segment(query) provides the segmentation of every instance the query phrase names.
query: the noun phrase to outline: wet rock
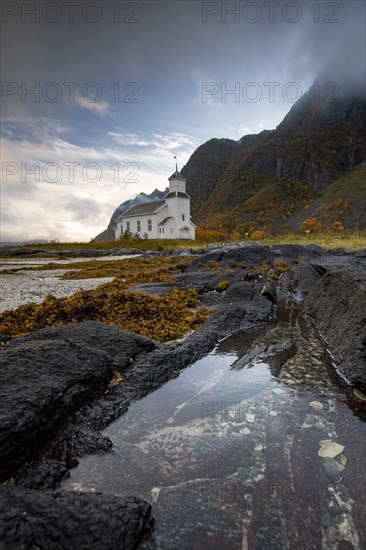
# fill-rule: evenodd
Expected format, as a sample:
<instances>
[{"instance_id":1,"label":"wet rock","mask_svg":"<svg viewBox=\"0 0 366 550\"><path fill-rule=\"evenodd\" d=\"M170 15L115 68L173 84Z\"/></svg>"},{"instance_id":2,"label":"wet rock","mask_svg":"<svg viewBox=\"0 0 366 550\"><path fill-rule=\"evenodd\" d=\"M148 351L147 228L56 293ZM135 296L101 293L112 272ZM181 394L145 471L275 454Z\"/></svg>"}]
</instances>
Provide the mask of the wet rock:
<instances>
[{"instance_id":1,"label":"wet rock","mask_svg":"<svg viewBox=\"0 0 366 550\"><path fill-rule=\"evenodd\" d=\"M81 457L87 454L104 453L110 451L113 445L110 439L99 432L92 431L84 426L76 430L72 427L68 427L67 435L67 439L65 440L61 432L60 437L56 438L52 445L51 456L56 455L68 463L73 460L73 457ZM75 414L73 420L82 423L84 418L83 409L81 411Z\"/></svg>"},{"instance_id":2,"label":"wet rock","mask_svg":"<svg viewBox=\"0 0 366 550\"><path fill-rule=\"evenodd\" d=\"M325 534L326 541L332 544L336 543L337 539L337 533L338 535L337 529L333 526L331 525L326 529Z\"/></svg>"},{"instance_id":3,"label":"wet rock","mask_svg":"<svg viewBox=\"0 0 366 550\"><path fill-rule=\"evenodd\" d=\"M339 542L337 546L337 550L355 550L355 546L350 542L347 540L343 540Z\"/></svg>"},{"instance_id":4,"label":"wet rock","mask_svg":"<svg viewBox=\"0 0 366 550\"><path fill-rule=\"evenodd\" d=\"M303 245L293 244L276 244L271 246L271 250L272 254L276 257L284 257L293 259L302 258L313 258L320 257L328 255L328 253L325 249L318 245L314 244Z\"/></svg>"},{"instance_id":5,"label":"wet rock","mask_svg":"<svg viewBox=\"0 0 366 550\"><path fill-rule=\"evenodd\" d=\"M115 363L115 367L122 371L129 366L131 360L141 353L154 350L158 345L158 343L148 338L118 328L104 323L93 321L85 321L85 322L69 324L61 327L49 327L35 331L26 336L12 341L11 345L17 346L24 342L34 342L44 340L65 340L72 343L89 347L101 351L106 352Z\"/></svg>"},{"instance_id":6,"label":"wet rock","mask_svg":"<svg viewBox=\"0 0 366 550\"><path fill-rule=\"evenodd\" d=\"M238 282L230 285L226 290L224 298L224 302L229 303L233 303L248 302L253 299L254 294L254 290L253 285L249 282Z\"/></svg>"},{"instance_id":7,"label":"wet rock","mask_svg":"<svg viewBox=\"0 0 366 550\"><path fill-rule=\"evenodd\" d=\"M170 292L172 289L176 288L185 289L189 287L183 284L177 285L177 283L164 282L160 282L156 283L141 283L134 285L129 288L129 292L142 292L154 296L162 296Z\"/></svg>"},{"instance_id":8,"label":"wet rock","mask_svg":"<svg viewBox=\"0 0 366 550\"><path fill-rule=\"evenodd\" d=\"M198 293L203 293L209 291L213 291L218 289L218 285L223 281L228 281L230 282L234 280L234 275L229 273L230 274L222 274L218 275L214 273L208 272L190 272L186 273L180 273L175 275L175 278L178 284L174 285L179 287L183 283L186 287L190 287L196 289Z\"/></svg>"},{"instance_id":9,"label":"wet rock","mask_svg":"<svg viewBox=\"0 0 366 550\"><path fill-rule=\"evenodd\" d=\"M204 306L210 308L219 307L222 303L222 297L221 295L218 291L214 290L213 291L209 291L205 293L198 296L198 302L199 306Z\"/></svg>"},{"instance_id":10,"label":"wet rock","mask_svg":"<svg viewBox=\"0 0 366 550\"><path fill-rule=\"evenodd\" d=\"M281 280L281 290L286 297L290 298L299 303L303 302L305 298L314 287L321 277L318 271L311 266L307 265L299 265L283 273Z\"/></svg>"},{"instance_id":11,"label":"wet rock","mask_svg":"<svg viewBox=\"0 0 366 550\"><path fill-rule=\"evenodd\" d=\"M353 385L365 392L366 388L366 271L358 269L343 269L327 273L320 279L304 303L304 312L315 320L320 332L323 336L339 370L347 379Z\"/></svg>"},{"instance_id":12,"label":"wet rock","mask_svg":"<svg viewBox=\"0 0 366 550\"><path fill-rule=\"evenodd\" d=\"M321 422L318 422L314 423L314 428L320 431L324 430L325 429L325 425Z\"/></svg>"},{"instance_id":13,"label":"wet rock","mask_svg":"<svg viewBox=\"0 0 366 550\"><path fill-rule=\"evenodd\" d=\"M270 300L273 304L277 303L277 294L276 289L274 285L270 283L268 283L264 285L260 291L260 294Z\"/></svg>"},{"instance_id":14,"label":"wet rock","mask_svg":"<svg viewBox=\"0 0 366 550\"><path fill-rule=\"evenodd\" d=\"M233 261L240 262L244 261L247 263L258 265L269 257L270 251L269 247L265 245L258 243L242 243L238 245L225 248L224 254L221 259L222 261L226 262Z\"/></svg>"},{"instance_id":15,"label":"wet rock","mask_svg":"<svg viewBox=\"0 0 366 550\"><path fill-rule=\"evenodd\" d=\"M290 334L283 330L279 330L276 328L268 331L251 345L249 349L245 354L232 364L231 368L237 370L244 368L252 368L256 362L264 362L269 364L272 372L275 376L279 375L281 368L286 361L295 355L297 348L295 344L292 340Z\"/></svg>"},{"instance_id":16,"label":"wet rock","mask_svg":"<svg viewBox=\"0 0 366 550\"><path fill-rule=\"evenodd\" d=\"M86 403L103 394L109 382L113 378L114 366L110 357L103 352L63 340L53 340L25 341L1 348L1 379L0 400L2 408L0 423L0 445L2 449L0 472L0 478L4 480L26 462L36 458L37 453L49 443L59 428L66 424L71 415Z\"/></svg>"},{"instance_id":17,"label":"wet rock","mask_svg":"<svg viewBox=\"0 0 366 550\"><path fill-rule=\"evenodd\" d=\"M245 503L244 496L241 490L242 484L237 484L225 479L217 480L195 480L190 483L161 488L158 501L154 509L159 517L159 548L203 548L207 547L212 548L240 548L242 544L242 532L237 527L237 520L230 510L233 505L245 513ZM182 522L182 510L184 510L184 526Z\"/></svg>"},{"instance_id":18,"label":"wet rock","mask_svg":"<svg viewBox=\"0 0 366 550\"><path fill-rule=\"evenodd\" d=\"M337 483L341 479L343 470L344 470L344 467L335 460L330 458L324 458L326 459L322 460L322 465L330 481Z\"/></svg>"},{"instance_id":19,"label":"wet rock","mask_svg":"<svg viewBox=\"0 0 366 550\"><path fill-rule=\"evenodd\" d=\"M258 265L263 261L270 258L270 250L268 246L258 243L241 243L234 245L226 245L223 247L219 247L209 250L197 258L193 263L207 263L210 261L215 261L228 263L231 261L250 263L254 265Z\"/></svg>"},{"instance_id":20,"label":"wet rock","mask_svg":"<svg viewBox=\"0 0 366 550\"><path fill-rule=\"evenodd\" d=\"M0 489L0 536L4 548L51 548L55 550L73 549L86 550L101 548L107 550L134 549L152 533L153 522L150 505L141 499L134 497L120 498L89 493L36 491L15 487L2 487Z\"/></svg>"},{"instance_id":21,"label":"wet rock","mask_svg":"<svg viewBox=\"0 0 366 550\"><path fill-rule=\"evenodd\" d=\"M66 464L62 461L50 459L43 459L31 462L22 467L15 477L15 485L31 489L54 489L59 486L61 481L69 475L69 470Z\"/></svg>"}]
</instances>

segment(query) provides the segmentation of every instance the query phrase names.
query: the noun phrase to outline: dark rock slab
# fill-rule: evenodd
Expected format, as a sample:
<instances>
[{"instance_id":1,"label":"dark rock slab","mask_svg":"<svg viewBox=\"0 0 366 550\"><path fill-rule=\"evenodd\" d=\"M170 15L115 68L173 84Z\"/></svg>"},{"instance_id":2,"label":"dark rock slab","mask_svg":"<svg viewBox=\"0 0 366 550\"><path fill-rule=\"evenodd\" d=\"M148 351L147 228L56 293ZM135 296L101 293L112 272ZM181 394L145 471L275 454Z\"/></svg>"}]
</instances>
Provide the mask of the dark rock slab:
<instances>
[{"instance_id":1,"label":"dark rock slab","mask_svg":"<svg viewBox=\"0 0 366 550\"><path fill-rule=\"evenodd\" d=\"M177 282L178 289L183 283L187 287L194 288L200 293L209 291L218 290L218 286L220 282L225 281L233 282L235 276L234 274L228 273L218 275L214 273L207 272L189 272L187 273L179 273L174 276Z\"/></svg>"},{"instance_id":2,"label":"dark rock slab","mask_svg":"<svg viewBox=\"0 0 366 550\"><path fill-rule=\"evenodd\" d=\"M218 480L196 480L189 483L161 489L157 503L154 508L157 521L158 548L177 548L197 550L205 548L228 550L242 547L243 534L242 530L243 524L238 518L238 506L243 515L247 513L244 498L237 502L233 501L234 484L225 478ZM230 487L231 491L229 498L225 493L225 487ZM182 520L182 508L184 512L184 524ZM227 505L223 506L227 500ZM199 516L200 521L196 521Z\"/></svg>"},{"instance_id":3,"label":"dark rock slab","mask_svg":"<svg viewBox=\"0 0 366 550\"><path fill-rule=\"evenodd\" d=\"M320 332L326 340L329 349L339 370L351 384L366 390L366 271L358 269L345 269L326 273L318 282L313 290L308 296L304 304L304 312L314 319Z\"/></svg>"},{"instance_id":4,"label":"dark rock slab","mask_svg":"<svg viewBox=\"0 0 366 550\"><path fill-rule=\"evenodd\" d=\"M247 281L242 282L237 282L230 285L225 292L224 298L224 302L229 303L233 303L248 302L252 300L255 292L254 288L251 282Z\"/></svg>"},{"instance_id":5,"label":"dark rock slab","mask_svg":"<svg viewBox=\"0 0 366 550\"><path fill-rule=\"evenodd\" d=\"M268 246L258 243L242 243L234 245L228 245L224 247L219 247L215 249L206 251L206 252L197 258L196 263L207 263L210 261L215 261L228 263L231 261L242 262L244 261L252 264L258 265L263 261L269 258L270 253L270 249Z\"/></svg>"},{"instance_id":6,"label":"dark rock slab","mask_svg":"<svg viewBox=\"0 0 366 550\"><path fill-rule=\"evenodd\" d=\"M298 265L282 274L280 285L280 289L286 298L292 299L298 303L302 303L305 298L314 287L321 277L318 269L310 265Z\"/></svg>"},{"instance_id":7,"label":"dark rock slab","mask_svg":"<svg viewBox=\"0 0 366 550\"><path fill-rule=\"evenodd\" d=\"M268 246L258 243L242 243L242 244L225 248L223 258L222 256L222 261L227 262L233 261L250 263L254 265L259 265L263 261L269 258L270 253L270 249Z\"/></svg>"},{"instance_id":8,"label":"dark rock slab","mask_svg":"<svg viewBox=\"0 0 366 550\"><path fill-rule=\"evenodd\" d=\"M328 251L318 245L314 244L301 245L299 244L276 244L271 246L271 251L274 257L282 257L294 259L301 258L313 258L322 257L328 255Z\"/></svg>"},{"instance_id":9,"label":"dark rock slab","mask_svg":"<svg viewBox=\"0 0 366 550\"><path fill-rule=\"evenodd\" d=\"M219 307L222 303L222 294L215 290L211 291L209 291L205 293L198 296L198 302L199 306L204 306L208 308L214 308Z\"/></svg>"},{"instance_id":10,"label":"dark rock slab","mask_svg":"<svg viewBox=\"0 0 366 550\"><path fill-rule=\"evenodd\" d=\"M116 367L122 372L139 353L151 351L157 347L157 342L145 337L118 328L104 323L93 321L85 321L85 322L70 324L60 327L49 327L35 331L24 337L12 341L10 346L16 346L24 342L31 342L45 340L65 340L72 343L87 346L107 353L114 361Z\"/></svg>"},{"instance_id":11,"label":"dark rock slab","mask_svg":"<svg viewBox=\"0 0 366 550\"><path fill-rule=\"evenodd\" d=\"M256 341L252 345L247 352L233 363L230 368L236 370L240 370L244 368L252 368L256 362L262 362L267 363L270 367L271 371L274 376L278 376L284 363L296 354L297 347L293 340L289 331L283 331L276 328L269 331Z\"/></svg>"},{"instance_id":12,"label":"dark rock slab","mask_svg":"<svg viewBox=\"0 0 366 550\"><path fill-rule=\"evenodd\" d=\"M99 494L76 492L64 492L34 491L16 487L2 487L0 489L0 536L3 550L28 549L39 548L57 550L116 550L137 548L151 533L153 525L150 505L137 497L121 498Z\"/></svg>"},{"instance_id":13,"label":"dark rock slab","mask_svg":"<svg viewBox=\"0 0 366 550\"><path fill-rule=\"evenodd\" d=\"M277 303L277 294L276 287L271 283L266 283L260 290L260 294L265 297L269 300L274 304Z\"/></svg>"},{"instance_id":14,"label":"dark rock slab","mask_svg":"<svg viewBox=\"0 0 366 550\"><path fill-rule=\"evenodd\" d=\"M69 475L69 470L66 464L62 461L51 459L43 459L34 461L22 467L15 477L15 485L31 489L54 489L59 486L60 482Z\"/></svg>"},{"instance_id":15,"label":"dark rock slab","mask_svg":"<svg viewBox=\"0 0 366 550\"><path fill-rule=\"evenodd\" d=\"M175 282L158 282L156 283L140 283L129 287L129 292L139 292L146 293L153 296L162 296L169 293L172 289L176 288L183 289L187 289L188 287L187 285L174 283Z\"/></svg>"},{"instance_id":16,"label":"dark rock slab","mask_svg":"<svg viewBox=\"0 0 366 550\"><path fill-rule=\"evenodd\" d=\"M72 414L86 403L103 394L108 384L113 377L115 368L111 359L107 354L85 346L81 346L69 341L52 339L48 340L21 342L1 348L1 372L0 405L1 409L0 426L0 445L2 450L0 469L0 479L6 479L27 461L34 459L42 448L46 447L59 428L65 424Z\"/></svg>"}]
</instances>

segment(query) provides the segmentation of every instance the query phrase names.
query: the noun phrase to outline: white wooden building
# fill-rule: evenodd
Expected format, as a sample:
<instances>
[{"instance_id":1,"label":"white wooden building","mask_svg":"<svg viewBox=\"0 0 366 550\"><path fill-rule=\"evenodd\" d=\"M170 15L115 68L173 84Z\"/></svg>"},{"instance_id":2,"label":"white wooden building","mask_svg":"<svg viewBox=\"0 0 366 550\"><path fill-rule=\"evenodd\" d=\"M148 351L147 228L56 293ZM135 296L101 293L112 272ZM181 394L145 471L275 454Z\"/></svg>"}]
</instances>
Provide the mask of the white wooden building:
<instances>
[{"instance_id":1,"label":"white wooden building","mask_svg":"<svg viewBox=\"0 0 366 550\"><path fill-rule=\"evenodd\" d=\"M163 200L153 201L140 204L131 207L117 218L115 228L115 237L117 241L126 230L133 234L137 233L142 237L146 237L149 239L195 239L195 226L191 220L190 211L190 197L186 192L186 180L182 174L177 170L168 178L169 184L169 191Z\"/></svg>"}]
</instances>

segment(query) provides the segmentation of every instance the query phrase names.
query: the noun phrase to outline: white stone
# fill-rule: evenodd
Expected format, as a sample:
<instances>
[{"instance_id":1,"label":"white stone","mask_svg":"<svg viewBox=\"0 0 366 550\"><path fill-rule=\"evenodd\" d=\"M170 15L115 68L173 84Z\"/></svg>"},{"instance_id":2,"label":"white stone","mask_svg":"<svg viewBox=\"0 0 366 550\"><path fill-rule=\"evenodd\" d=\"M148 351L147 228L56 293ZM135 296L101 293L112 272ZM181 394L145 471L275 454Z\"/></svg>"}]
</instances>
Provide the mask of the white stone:
<instances>
[{"instance_id":1,"label":"white stone","mask_svg":"<svg viewBox=\"0 0 366 550\"><path fill-rule=\"evenodd\" d=\"M280 388L276 387L272 389L272 392L278 395L280 395L284 393L284 390Z\"/></svg>"},{"instance_id":2,"label":"white stone","mask_svg":"<svg viewBox=\"0 0 366 550\"><path fill-rule=\"evenodd\" d=\"M315 410L323 410L323 406L320 402L316 401L313 401L309 403L309 407L310 407Z\"/></svg>"},{"instance_id":3,"label":"white stone","mask_svg":"<svg viewBox=\"0 0 366 550\"><path fill-rule=\"evenodd\" d=\"M342 445L337 443L330 440L323 440L323 442L324 443L320 442L321 446L318 452L318 455L323 458L333 458L337 456L342 453L345 447Z\"/></svg>"},{"instance_id":4,"label":"white stone","mask_svg":"<svg viewBox=\"0 0 366 550\"><path fill-rule=\"evenodd\" d=\"M153 487L151 490L151 494L153 502L157 502L161 488L157 487Z\"/></svg>"}]
</instances>

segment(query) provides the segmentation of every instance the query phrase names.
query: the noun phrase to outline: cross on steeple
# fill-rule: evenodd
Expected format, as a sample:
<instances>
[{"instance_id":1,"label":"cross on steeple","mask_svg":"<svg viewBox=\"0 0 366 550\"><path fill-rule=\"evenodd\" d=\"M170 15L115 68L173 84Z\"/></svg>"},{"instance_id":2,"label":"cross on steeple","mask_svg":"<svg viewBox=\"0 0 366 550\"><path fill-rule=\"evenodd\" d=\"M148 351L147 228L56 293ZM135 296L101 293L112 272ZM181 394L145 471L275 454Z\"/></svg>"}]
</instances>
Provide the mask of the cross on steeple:
<instances>
[{"instance_id":1,"label":"cross on steeple","mask_svg":"<svg viewBox=\"0 0 366 550\"><path fill-rule=\"evenodd\" d=\"M176 173L178 173L177 161L177 157L175 155L174 158L176 161Z\"/></svg>"}]
</instances>

